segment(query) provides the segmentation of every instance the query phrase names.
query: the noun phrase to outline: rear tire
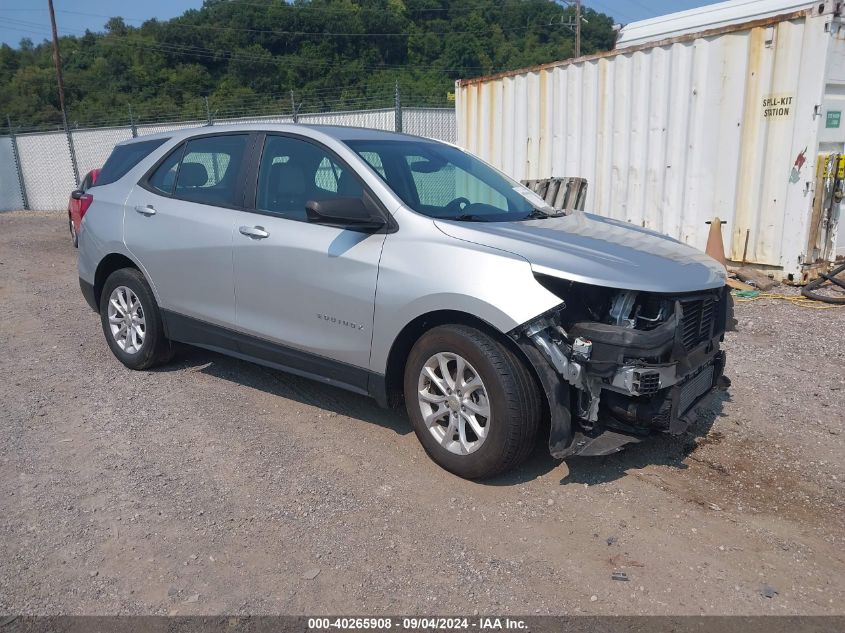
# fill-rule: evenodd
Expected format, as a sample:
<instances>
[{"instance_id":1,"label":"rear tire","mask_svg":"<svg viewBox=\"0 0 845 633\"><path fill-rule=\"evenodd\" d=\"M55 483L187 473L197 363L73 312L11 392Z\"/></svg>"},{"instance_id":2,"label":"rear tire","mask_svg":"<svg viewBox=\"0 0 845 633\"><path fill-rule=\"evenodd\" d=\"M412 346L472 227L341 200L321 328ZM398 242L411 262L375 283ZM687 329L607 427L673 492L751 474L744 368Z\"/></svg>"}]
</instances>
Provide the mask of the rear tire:
<instances>
[{"instance_id":1,"label":"rear tire","mask_svg":"<svg viewBox=\"0 0 845 633\"><path fill-rule=\"evenodd\" d=\"M534 448L542 414L541 395L534 377L521 359L505 346L478 329L462 325L444 325L426 332L414 345L407 360L404 375L404 391L407 410L417 436L429 456L443 468L459 476L470 479L488 478L514 468L523 462Z\"/></svg>"},{"instance_id":2,"label":"rear tire","mask_svg":"<svg viewBox=\"0 0 845 633\"><path fill-rule=\"evenodd\" d=\"M165 336L160 312L152 291L142 273L136 268L124 268L113 272L106 280L100 298L100 311L102 327L108 344L114 354L126 367L136 370L144 370L168 361L172 356L172 346Z\"/></svg>"}]
</instances>

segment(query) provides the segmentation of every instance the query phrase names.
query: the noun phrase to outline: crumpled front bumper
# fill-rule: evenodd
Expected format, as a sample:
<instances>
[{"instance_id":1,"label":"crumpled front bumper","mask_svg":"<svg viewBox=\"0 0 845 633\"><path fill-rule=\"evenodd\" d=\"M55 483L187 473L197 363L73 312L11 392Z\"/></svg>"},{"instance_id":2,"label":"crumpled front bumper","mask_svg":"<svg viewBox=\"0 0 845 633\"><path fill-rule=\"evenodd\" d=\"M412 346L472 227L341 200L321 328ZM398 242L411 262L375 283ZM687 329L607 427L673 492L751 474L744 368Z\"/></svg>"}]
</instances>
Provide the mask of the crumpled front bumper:
<instances>
[{"instance_id":1,"label":"crumpled front bumper","mask_svg":"<svg viewBox=\"0 0 845 633\"><path fill-rule=\"evenodd\" d=\"M600 414L595 425L588 429L575 428L570 441L550 443L550 453L558 459L576 455L587 456L600 456L618 452L626 444L639 442L650 432L655 430L666 431L674 435L682 434L694 420L694 408L717 388L724 373L725 353L719 350L713 357L711 361L688 374L668 388L666 396L659 407L647 407L648 412L654 412L654 416L649 419L641 418L630 422L652 423L646 428L619 423L619 418ZM629 400L629 410L631 417L636 417L635 400Z\"/></svg>"},{"instance_id":2,"label":"crumpled front bumper","mask_svg":"<svg viewBox=\"0 0 845 633\"><path fill-rule=\"evenodd\" d=\"M619 451L626 444L639 441L652 432L665 432L676 435L685 432L691 422L695 406L716 388L724 372L726 354L718 348L724 333L724 305L716 307L709 329L691 343L689 323L680 300L674 314L658 327L647 331L592 322L571 324L565 332L554 315L543 315L511 334L535 366L549 401L551 417L549 448L553 457L562 458L574 455L604 455ZM588 356L580 356L577 343L587 341L591 351Z\"/></svg>"}]
</instances>

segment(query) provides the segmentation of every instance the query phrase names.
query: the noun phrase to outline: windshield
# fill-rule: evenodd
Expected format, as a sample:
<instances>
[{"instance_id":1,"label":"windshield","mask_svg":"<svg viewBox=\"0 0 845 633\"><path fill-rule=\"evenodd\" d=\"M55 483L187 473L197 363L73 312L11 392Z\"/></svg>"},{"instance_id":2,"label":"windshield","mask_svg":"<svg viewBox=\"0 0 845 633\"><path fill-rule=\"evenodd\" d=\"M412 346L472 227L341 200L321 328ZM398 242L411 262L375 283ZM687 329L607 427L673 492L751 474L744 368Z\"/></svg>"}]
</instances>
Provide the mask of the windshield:
<instances>
[{"instance_id":1,"label":"windshield","mask_svg":"<svg viewBox=\"0 0 845 633\"><path fill-rule=\"evenodd\" d=\"M387 184L411 209L432 218L471 221L512 221L543 217L556 213L542 198L517 182L513 181L480 160L454 147L434 142L406 140L350 140L345 143L373 168Z\"/></svg>"}]
</instances>

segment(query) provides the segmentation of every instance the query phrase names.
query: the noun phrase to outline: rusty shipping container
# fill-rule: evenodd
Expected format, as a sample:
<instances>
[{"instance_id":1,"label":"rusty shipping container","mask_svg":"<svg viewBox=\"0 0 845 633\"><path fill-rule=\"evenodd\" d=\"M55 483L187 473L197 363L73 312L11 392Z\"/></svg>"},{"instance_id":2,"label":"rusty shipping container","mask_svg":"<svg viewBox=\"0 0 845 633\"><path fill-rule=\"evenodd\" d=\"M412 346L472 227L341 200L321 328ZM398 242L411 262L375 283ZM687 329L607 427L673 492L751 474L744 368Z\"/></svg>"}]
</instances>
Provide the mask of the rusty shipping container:
<instances>
[{"instance_id":1,"label":"rusty shipping container","mask_svg":"<svg viewBox=\"0 0 845 633\"><path fill-rule=\"evenodd\" d=\"M625 26L613 51L491 76L457 81L456 92L458 143L519 180L579 176L589 180L586 210L651 228L703 249L709 227L704 223L717 215L724 221L725 252L732 261L745 261L801 284L836 258L836 231L845 166L845 123L842 119L845 101L845 3L827 0L809 4L788 0L736 0ZM837 248L845 256L845 235Z\"/></svg>"}]
</instances>

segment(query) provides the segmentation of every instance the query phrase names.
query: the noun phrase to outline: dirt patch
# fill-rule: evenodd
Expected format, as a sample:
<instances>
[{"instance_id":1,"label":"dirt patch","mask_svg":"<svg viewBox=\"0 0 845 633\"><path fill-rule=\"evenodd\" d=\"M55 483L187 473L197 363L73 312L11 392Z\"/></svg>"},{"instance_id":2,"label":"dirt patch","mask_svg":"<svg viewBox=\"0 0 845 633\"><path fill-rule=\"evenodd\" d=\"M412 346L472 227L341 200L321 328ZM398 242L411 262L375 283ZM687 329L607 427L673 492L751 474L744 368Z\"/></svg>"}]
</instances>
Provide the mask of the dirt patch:
<instances>
[{"instance_id":1,"label":"dirt patch","mask_svg":"<svg viewBox=\"0 0 845 633\"><path fill-rule=\"evenodd\" d=\"M736 306L740 331L727 335L728 371L734 384L702 405L702 421L684 438L657 437L611 457L555 462L540 448L520 470L487 483L470 483L449 475L427 459L403 416L380 409L366 398L204 351L185 351L171 365L152 372L129 372L114 359L105 344L98 319L80 296L66 221L60 214L13 213L0 215L0 553L0 612L41 614L454 613L841 614L845 600L843 548L845 433L845 310L811 310L781 301L763 300ZM778 590L770 599L760 592L764 585ZM629 582L613 581L613 572L624 572Z\"/></svg>"}]
</instances>

